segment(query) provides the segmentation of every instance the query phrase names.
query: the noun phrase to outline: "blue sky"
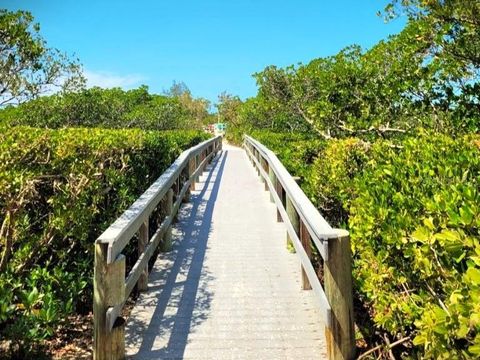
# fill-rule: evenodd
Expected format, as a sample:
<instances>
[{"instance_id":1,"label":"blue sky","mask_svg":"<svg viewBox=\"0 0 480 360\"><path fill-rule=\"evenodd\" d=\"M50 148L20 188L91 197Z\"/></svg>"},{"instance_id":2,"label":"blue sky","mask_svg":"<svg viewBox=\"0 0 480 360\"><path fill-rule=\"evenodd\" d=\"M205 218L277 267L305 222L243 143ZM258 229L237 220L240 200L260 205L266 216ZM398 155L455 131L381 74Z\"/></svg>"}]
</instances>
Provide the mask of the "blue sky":
<instances>
[{"instance_id":1,"label":"blue sky","mask_svg":"<svg viewBox=\"0 0 480 360\"><path fill-rule=\"evenodd\" d=\"M386 0L228 0L138 0L134 1L114 0L1 0L4 8L30 10L41 25L41 33L51 47L55 47L79 57L90 84L107 87L118 86L128 89L144 84L157 93L169 88L174 81L184 81L195 96L202 96L214 102L223 90L245 98L256 94L255 82L251 75L269 65L284 66L301 62L305 63L317 57L333 55L346 46L355 43L367 48L391 34L399 32L405 26L402 19L386 24L375 14L385 6Z\"/></svg>"}]
</instances>

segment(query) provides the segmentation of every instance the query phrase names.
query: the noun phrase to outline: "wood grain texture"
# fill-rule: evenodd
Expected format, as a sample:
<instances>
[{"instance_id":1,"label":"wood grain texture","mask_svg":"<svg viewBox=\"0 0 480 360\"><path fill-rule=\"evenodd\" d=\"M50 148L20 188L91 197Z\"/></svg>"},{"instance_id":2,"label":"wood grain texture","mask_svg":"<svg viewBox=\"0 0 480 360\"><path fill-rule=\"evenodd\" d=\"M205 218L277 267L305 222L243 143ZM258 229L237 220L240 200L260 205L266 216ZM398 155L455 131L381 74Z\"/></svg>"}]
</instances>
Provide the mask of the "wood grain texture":
<instances>
[{"instance_id":1,"label":"wood grain texture","mask_svg":"<svg viewBox=\"0 0 480 360\"><path fill-rule=\"evenodd\" d=\"M325 262L324 272L325 282L325 292L332 309L332 318L330 327L326 328L327 350L329 359L334 360L350 360L354 358L355 354L355 337L354 328L353 305L351 262L351 252L349 235L347 231L343 230L337 230L339 235L337 239L333 239L329 240L329 260Z\"/></svg>"},{"instance_id":2,"label":"wood grain texture","mask_svg":"<svg viewBox=\"0 0 480 360\"><path fill-rule=\"evenodd\" d=\"M138 251L139 258L144 252L149 241L149 222L147 219L141 226L139 230ZM137 283L137 287L138 291L143 291L147 290L148 278L148 261L142 270Z\"/></svg>"},{"instance_id":3,"label":"wood grain texture","mask_svg":"<svg viewBox=\"0 0 480 360\"><path fill-rule=\"evenodd\" d=\"M300 222L300 240L309 260L311 261L312 256L311 241L310 236L306 227L303 222ZM302 281L302 289L304 290L308 290L312 289L312 287L308 278L307 274L303 265L301 265Z\"/></svg>"}]
</instances>

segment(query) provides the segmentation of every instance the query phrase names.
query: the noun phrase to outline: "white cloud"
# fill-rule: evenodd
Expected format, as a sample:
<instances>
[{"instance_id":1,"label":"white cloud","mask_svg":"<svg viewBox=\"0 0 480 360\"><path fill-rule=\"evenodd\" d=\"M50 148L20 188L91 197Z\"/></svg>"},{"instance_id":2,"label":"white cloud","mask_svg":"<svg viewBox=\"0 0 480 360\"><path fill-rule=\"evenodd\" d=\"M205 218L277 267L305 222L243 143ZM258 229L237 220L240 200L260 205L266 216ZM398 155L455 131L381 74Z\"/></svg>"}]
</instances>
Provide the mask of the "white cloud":
<instances>
[{"instance_id":1,"label":"white cloud","mask_svg":"<svg viewBox=\"0 0 480 360\"><path fill-rule=\"evenodd\" d=\"M138 86L145 80L144 76L137 74L129 74L123 75L115 74L111 72L103 71L94 71L85 69L83 73L87 81L87 87L100 86L98 87L107 88L117 87L126 88L130 88Z\"/></svg>"}]
</instances>

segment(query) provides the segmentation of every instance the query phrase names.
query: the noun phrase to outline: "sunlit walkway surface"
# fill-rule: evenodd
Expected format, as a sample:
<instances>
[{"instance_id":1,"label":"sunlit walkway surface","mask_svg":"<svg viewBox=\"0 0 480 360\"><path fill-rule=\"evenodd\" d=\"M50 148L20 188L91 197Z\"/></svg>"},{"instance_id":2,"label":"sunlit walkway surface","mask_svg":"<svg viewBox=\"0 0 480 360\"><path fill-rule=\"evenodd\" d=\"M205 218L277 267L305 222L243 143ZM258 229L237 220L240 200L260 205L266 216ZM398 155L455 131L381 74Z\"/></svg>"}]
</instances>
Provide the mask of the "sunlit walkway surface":
<instances>
[{"instance_id":1,"label":"sunlit walkway surface","mask_svg":"<svg viewBox=\"0 0 480 360\"><path fill-rule=\"evenodd\" d=\"M140 296L127 323L127 355L136 359L320 359L325 357L324 328L312 291L301 291L299 259L286 250L286 231L284 225L276 222L276 208L270 201L244 151L238 148L224 146L223 152L216 158L197 184L197 191L192 193L191 202L183 206L174 229L174 247L172 252L160 255L149 278L149 290Z\"/></svg>"}]
</instances>

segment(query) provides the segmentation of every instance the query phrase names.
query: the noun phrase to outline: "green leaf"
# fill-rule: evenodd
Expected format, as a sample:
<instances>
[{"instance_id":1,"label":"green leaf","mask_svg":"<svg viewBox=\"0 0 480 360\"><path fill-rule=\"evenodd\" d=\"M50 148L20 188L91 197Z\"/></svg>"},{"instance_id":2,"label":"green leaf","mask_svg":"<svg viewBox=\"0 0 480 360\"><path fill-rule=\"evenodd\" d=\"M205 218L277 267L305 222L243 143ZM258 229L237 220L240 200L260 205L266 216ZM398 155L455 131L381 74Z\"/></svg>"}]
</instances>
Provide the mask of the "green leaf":
<instances>
[{"instance_id":1,"label":"green leaf","mask_svg":"<svg viewBox=\"0 0 480 360\"><path fill-rule=\"evenodd\" d=\"M435 227L433 223L433 220L430 216L429 218L425 218L423 221L423 224L430 230L434 230Z\"/></svg>"},{"instance_id":2,"label":"green leaf","mask_svg":"<svg viewBox=\"0 0 480 360\"><path fill-rule=\"evenodd\" d=\"M411 237L415 238L415 239L425 243L429 242L431 235L431 234L428 229L424 227L421 227L419 228L411 234Z\"/></svg>"},{"instance_id":3,"label":"green leaf","mask_svg":"<svg viewBox=\"0 0 480 360\"><path fill-rule=\"evenodd\" d=\"M445 228L442 232L435 234L435 238L439 240L454 241L460 241L461 239L460 235L457 231L446 229Z\"/></svg>"},{"instance_id":4,"label":"green leaf","mask_svg":"<svg viewBox=\"0 0 480 360\"><path fill-rule=\"evenodd\" d=\"M479 355L480 357L480 344L477 344L473 345L468 348L469 352L475 355Z\"/></svg>"},{"instance_id":5,"label":"green leaf","mask_svg":"<svg viewBox=\"0 0 480 360\"><path fill-rule=\"evenodd\" d=\"M476 268L470 267L466 272L465 276L466 280L474 284L475 285L480 285L480 270Z\"/></svg>"}]
</instances>

